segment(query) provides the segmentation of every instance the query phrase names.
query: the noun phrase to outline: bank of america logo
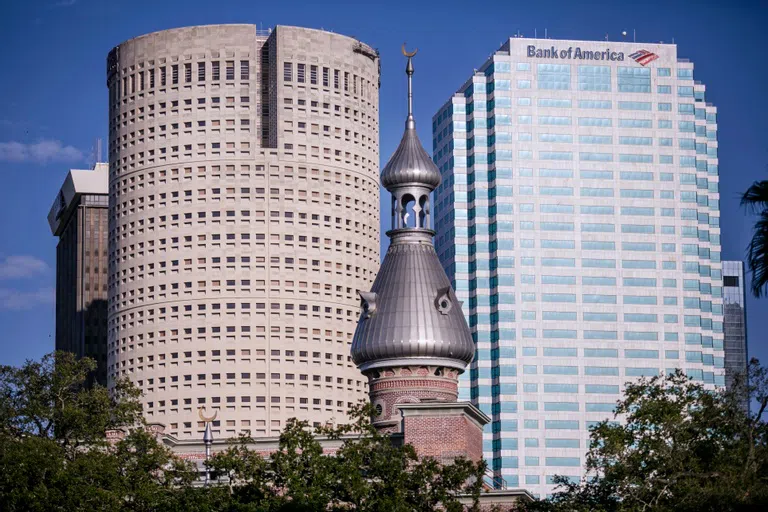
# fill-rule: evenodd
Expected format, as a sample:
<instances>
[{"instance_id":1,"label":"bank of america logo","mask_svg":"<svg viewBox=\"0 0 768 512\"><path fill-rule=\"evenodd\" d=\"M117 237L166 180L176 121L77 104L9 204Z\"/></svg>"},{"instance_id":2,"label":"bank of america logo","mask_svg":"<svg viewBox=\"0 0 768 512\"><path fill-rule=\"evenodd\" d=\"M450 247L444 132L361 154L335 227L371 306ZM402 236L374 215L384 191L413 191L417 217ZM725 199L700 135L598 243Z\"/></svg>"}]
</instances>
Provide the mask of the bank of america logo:
<instances>
[{"instance_id":1,"label":"bank of america logo","mask_svg":"<svg viewBox=\"0 0 768 512\"><path fill-rule=\"evenodd\" d=\"M629 55L630 59L631 58L641 65L644 66L653 61L659 58L659 56L653 53L646 50L640 50Z\"/></svg>"}]
</instances>

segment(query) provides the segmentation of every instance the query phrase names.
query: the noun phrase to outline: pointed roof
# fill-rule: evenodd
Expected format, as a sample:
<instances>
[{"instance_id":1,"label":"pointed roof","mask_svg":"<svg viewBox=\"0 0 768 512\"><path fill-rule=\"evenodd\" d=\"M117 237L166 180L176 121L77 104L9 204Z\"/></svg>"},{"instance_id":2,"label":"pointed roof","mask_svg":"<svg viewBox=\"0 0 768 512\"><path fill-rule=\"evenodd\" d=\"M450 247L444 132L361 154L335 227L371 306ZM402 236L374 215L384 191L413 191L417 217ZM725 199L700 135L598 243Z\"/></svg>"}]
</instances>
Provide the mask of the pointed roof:
<instances>
[{"instance_id":1,"label":"pointed roof","mask_svg":"<svg viewBox=\"0 0 768 512\"><path fill-rule=\"evenodd\" d=\"M412 63L412 58L417 51L408 54L403 46L403 52L408 58L406 69L408 77L408 113L405 125L405 130L400 143L381 173L381 184L391 192L393 188L404 186L423 186L433 190L441 183L441 175L437 167L423 147L416 132L414 119L412 111L412 77L414 70Z\"/></svg>"},{"instance_id":2,"label":"pointed roof","mask_svg":"<svg viewBox=\"0 0 768 512\"><path fill-rule=\"evenodd\" d=\"M414 127L407 126L398 147L381 173L381 185L388 189L410 185L425 186L433 190L441 183L441 174L423 147Z\"/></svg>"},{"instance_id":3,"label":"pointed roof","mask_svg":"<svg viewBox=\"0 0 768 512\"><path fill-rule=\"evenodd\" d=\"M418 243L398 240L391 244L370 293L361 293L363 308L353 340L351 351L353 361L362 370L411 364L448 366L463 371L474 357L475 347L459 302L452 289L432 244Z\"/></svg>"}]
</instances>

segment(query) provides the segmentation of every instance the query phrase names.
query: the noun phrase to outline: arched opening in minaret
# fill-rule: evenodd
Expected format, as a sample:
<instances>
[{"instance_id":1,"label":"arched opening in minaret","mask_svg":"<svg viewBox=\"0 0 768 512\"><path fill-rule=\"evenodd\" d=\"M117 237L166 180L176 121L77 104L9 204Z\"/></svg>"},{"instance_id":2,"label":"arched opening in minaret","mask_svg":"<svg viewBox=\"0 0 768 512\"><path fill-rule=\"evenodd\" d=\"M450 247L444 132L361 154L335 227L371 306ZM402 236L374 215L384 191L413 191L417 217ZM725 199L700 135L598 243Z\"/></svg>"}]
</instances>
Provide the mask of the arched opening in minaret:
<instances>
[{"instance_id":1,"label":"arched opening in minaret","mask_svg":"<svg viewBox=\"0 0 768 512\"><path fill-rule=\"evenodd\" d=\"M401 214L402 209L400 205L399 199L393 195L392 198L391 216L392 222L392 229L398 229L402 227L400 224L401 220Z\"/></svg>"},{"instance_id":2,"label":"arched opening in minaret","mask_svg":"<svg viewBox=\"0 0 768 512\"><path fill-rule=\"evenodd\" d=\"M429 202L429 195L422 195L419 201L420 210L419 211L419 222L417 227L425 228L429 228L428 224Z\"/></svg>"},{"instance_id":3,"label":"arched opening in minaret","mask_svg":"<svg viewBox=\"0 0 768 512\"><path fill-rule=\"evenodd\" d=\"M417 227L417 212L415 211L416 201L414 197L410 194L405 194L401 200L402 207L401 214L401 228L410 228Z\"/></svg>"}]
</instances>

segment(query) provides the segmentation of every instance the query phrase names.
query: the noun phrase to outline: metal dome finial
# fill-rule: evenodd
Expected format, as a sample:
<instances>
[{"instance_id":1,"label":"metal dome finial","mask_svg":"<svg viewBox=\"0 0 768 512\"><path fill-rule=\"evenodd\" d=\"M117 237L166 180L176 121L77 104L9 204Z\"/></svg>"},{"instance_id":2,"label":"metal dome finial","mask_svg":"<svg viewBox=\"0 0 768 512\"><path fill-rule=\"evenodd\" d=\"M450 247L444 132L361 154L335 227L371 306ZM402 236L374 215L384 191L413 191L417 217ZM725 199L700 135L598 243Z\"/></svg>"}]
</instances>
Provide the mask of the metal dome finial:
<instances>
[{"instance_id":1,"label":"metal dome finial","mask_svg":"<svg viewBox=\"0 0 768 512\"><path fill-rule=\"evenodd\" d=\"M417 54L418 48L411 52L406 52L406 44L403 42L402 51L403 55L407 58L406 73L408 77L408 115L406 124L407 128L415 128L415 121L413 117L412 100L412 77L414 70L412 62L412 58Z\"/></svg>"},{"instance_id":2,"label":"metal dome finial","mask_svg":"<svg viewBox=\"0 0 768 512\"><path fill-rule=\"evenodd\" d=\"M406 72L408 79L408 92L407 103L408 111L405 126L405 131L398 147L382 171L381 176L381 184L395 195L400 196L407 192L401 190L402 194L396 194L394 190L409 187L427 187L431 193L441 182L441 175L435 164L422 146L418 138L415 127L415 119L413 113L413 97L412 78L414 71L412 59L417 54L418 48L409 53L404 42L401 49L402 53L407 59ZM422 193L410 193L415 197L421 197ZM394 229L401 226L393 224Z\"/></svg>"}]
</instances>

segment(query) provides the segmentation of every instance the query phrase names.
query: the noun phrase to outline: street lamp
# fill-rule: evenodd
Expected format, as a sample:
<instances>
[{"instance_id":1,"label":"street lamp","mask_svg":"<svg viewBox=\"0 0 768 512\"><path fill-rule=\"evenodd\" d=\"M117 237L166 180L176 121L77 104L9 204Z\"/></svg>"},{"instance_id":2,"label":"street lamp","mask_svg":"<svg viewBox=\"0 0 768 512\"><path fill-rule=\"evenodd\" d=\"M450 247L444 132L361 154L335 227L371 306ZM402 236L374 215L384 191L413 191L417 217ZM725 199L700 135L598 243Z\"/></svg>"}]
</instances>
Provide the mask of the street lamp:
<instances>
[{"instance_id":1,"label":"street lamp","mask_svg":"<svg viewBox=\"0 0 768 512\"><path fill-rule=\"evenodd\" d=\"M210 471L208 466L208 462L210 458L213 439L213 435L211 425L212 422L216 419L218 411L214 412L213 416L207 417L203 414L205 408L202 407L198 410L200 419L205 423L205 428L203 436L203 441L205 448L205 485L208 486L210 482Z\"/></svg>"}]
</instances>

